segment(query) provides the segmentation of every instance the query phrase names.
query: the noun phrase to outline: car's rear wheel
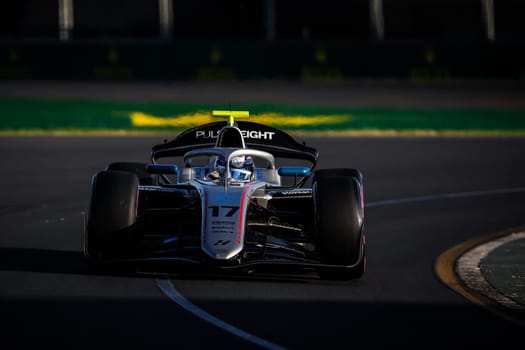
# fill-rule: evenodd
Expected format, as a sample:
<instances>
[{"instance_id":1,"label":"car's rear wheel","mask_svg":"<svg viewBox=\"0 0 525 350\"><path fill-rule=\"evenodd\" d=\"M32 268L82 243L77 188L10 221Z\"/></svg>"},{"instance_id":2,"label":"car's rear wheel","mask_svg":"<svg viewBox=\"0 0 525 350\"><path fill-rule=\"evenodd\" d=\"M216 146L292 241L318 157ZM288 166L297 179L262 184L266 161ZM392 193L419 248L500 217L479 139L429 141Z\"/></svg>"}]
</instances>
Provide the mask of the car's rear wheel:
<instances>
[{"instance_id":1,"label":"car's rear wheel","mask_svg":"<svg viewBox=\"0 0 525 350\"><path fill-rule=\"evenodd\" d=\"M355 169L328 169L315 171L312 181L314 202L316 235L316 245L320 255L321 263L333 265L355 266L351 269L332 269L322 270L322 276L333 278L357 278L362 276L366 268L366 261L365 252L366 244L364 234L364 215L362 185L362 173Z\"/></svg>"},{"instance_id":2,"label":"car's rear wheel","mask_svg":"<svg viewBox=\"0 0 525 350\"><path fill-rule=\"evenodd\" d=\"M110 171L120 171L129 172L134 174L138 177L140 185L152 185L156 184L156 176L147 172L146 168L147 164L143 163L135 162L115 162L108 165L105 170Z\"/></svg>"},{"instance_id":3,"label":"car's rear wheel","mask_svg":"<svg viewBox=\"0 0 525 350\"><path fill-rule=\"evenodd\" d=\"M139 181L136 175L128 172L114 171L101 171L93 177L91 200L88 215L85 236L85 252L92 262L97 262L125 257L133 247L136 240L132 231L136 220Z\"/></svg>"}]
</instances>

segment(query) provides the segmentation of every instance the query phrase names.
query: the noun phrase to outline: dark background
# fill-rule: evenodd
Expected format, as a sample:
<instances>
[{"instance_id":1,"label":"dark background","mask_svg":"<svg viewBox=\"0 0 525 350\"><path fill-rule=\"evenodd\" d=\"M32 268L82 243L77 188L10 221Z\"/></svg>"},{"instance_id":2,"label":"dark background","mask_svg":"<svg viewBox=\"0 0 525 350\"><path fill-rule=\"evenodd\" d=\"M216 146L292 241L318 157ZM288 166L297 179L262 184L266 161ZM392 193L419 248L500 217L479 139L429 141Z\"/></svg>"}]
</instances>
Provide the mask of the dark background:
<instances>
[{"instance_id":1,"label":"dark background","mask_svg":"<svg viewBox=\"0 0 525 350\"><path fill-rule=\"evenodd\" d=\"M0 3L0 78L11 79L53 78L60 79L160 80L181 79L249 79L270 78L335 80L349 78L451 79L458 78L511 79L524 80L525 74L525 0L494 0L495 39L489 41L482 9L483 0L383 0L384 35L378 39L371 23L371 0L306 0L230 0L226 1L198 0L192 1L172 0L172 28L164 36L159 24L159 0L73 0L74 25L67 40L59 40L59 0L17 0Z\"/></svg>"}]
</instances>

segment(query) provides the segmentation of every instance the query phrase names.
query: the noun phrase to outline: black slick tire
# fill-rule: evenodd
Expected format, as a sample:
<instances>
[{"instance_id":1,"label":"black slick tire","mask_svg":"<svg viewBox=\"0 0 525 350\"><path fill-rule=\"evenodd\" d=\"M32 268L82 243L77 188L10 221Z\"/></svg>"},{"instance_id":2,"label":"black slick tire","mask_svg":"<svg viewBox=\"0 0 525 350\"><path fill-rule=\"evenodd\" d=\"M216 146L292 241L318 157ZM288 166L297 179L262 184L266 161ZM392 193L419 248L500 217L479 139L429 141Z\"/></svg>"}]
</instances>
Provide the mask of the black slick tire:
<instances>
[{"instance_id":1,"label":"black slick tire","mask_svg":"<svg viewBox=\"0 0 525 350\"><path fill-rule=\"evenodd\" d=\"M315 171L312 182L314 200L316 243L322 264L347 266L356 265L352 270L339 268L322 270L322 277L348 279L362 277L366 267L364 225L364 213L362 195L362 173L355 169L328 169Z\"/></svg>"},{"instance_id":2,"label":"black slick tire","mask_svg":"<svg viewBox=\"0 0 525 350\"><path fill-rule=\"evenodd\" d=\"M147 163L131 162L115 162L108 165L105 170L110 171L120 171L129 172L134 174L138 177L140 185L156 185L156 176L147 172L146 169Z\"/></svg>"},{"instance_id":3,"label":"black slick tire","mask_svg":"<svg viewBox=\"0 0 525 350\"><path fill-rule=\"evenodd\" d=\"M114 171L102 171L93 176L92 187L92 193L88 215L85 236L85 253L92 262L99 262L123 257L129 252L135 241L132 228L136 220L139 181L136 175L128 172Z\"/></svg>"}]
</instances>

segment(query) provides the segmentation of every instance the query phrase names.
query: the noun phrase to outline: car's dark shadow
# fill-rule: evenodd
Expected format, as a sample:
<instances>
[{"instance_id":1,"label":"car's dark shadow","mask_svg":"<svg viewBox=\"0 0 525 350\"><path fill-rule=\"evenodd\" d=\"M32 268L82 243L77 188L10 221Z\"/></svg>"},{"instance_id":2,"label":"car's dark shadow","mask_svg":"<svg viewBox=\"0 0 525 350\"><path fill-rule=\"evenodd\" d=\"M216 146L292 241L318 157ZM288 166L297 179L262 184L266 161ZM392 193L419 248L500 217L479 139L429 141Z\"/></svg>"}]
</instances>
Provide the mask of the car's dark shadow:
<instances>
[{"instance_id":1,"label":"car's dark shadow","mask_svg":"<svg viewBox=\"0 0 525 350\"><path fill-rule=\"evenodd\" d=\"M87 262L84 258L82 252L53 250L29 248L22 248L0 247L0 270L5 271L10 270L15 271L53 273L70 274L87 274L89 270Z\"/></svg>"},{"instance_id":2,"label":"car's dark shadow","mask_svg":"<svg viewBox=\"0 0 525 350\"><path fill-rule=\"evenodd\" d=\"M13 271L66 274L85 275L102 275L129 276L147 278L172 278L188 280L230 280L252 282L313 283L329 284L336 283L353 283L357 281L339 281L321 280L315 271L303 271L299 269L268 268L246 271L188 270L184 270L167 265L154 264L138 266L117 266L93 270L81 251L66 251L30 248L0 247L0 271Z\"/></svg>"}]
</instances>

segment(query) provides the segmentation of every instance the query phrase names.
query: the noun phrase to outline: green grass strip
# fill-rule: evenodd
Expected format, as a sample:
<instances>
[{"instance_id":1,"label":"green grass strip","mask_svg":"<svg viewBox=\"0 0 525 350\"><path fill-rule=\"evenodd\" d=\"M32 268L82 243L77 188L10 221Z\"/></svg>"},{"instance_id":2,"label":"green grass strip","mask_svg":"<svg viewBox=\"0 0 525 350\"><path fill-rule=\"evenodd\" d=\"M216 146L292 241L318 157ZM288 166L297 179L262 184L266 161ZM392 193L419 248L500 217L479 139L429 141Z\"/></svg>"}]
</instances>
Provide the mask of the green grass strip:
<instances>
[{"instance_id":1,"label":"green grass strip","mask_svg":"<svg viewBox=\"0 0 525 350\"><path fill-rule=\"evenodd\" d=\"M251 115L256 115L250 120L257 122L257 115L268 124L290 132L315 133L334 132L344 134L357 134L362 133L383 134L494 134L525 135L525 110L440 109L353 108L308 107L261 104L236 106L236 110L249 110ZM129 102L83 101L27 99L0 99L0 133L16 133L33 132L44 133L121 132L133 133L162 132L178 132L197 125L201 120L198 115L209 113L214 109L227 109L227 106L207 103L201 104ZM145 124L137 125L133 116L141 116ZM185 120L181 125L178 120Z\"/></svg>"}]
</instances>

